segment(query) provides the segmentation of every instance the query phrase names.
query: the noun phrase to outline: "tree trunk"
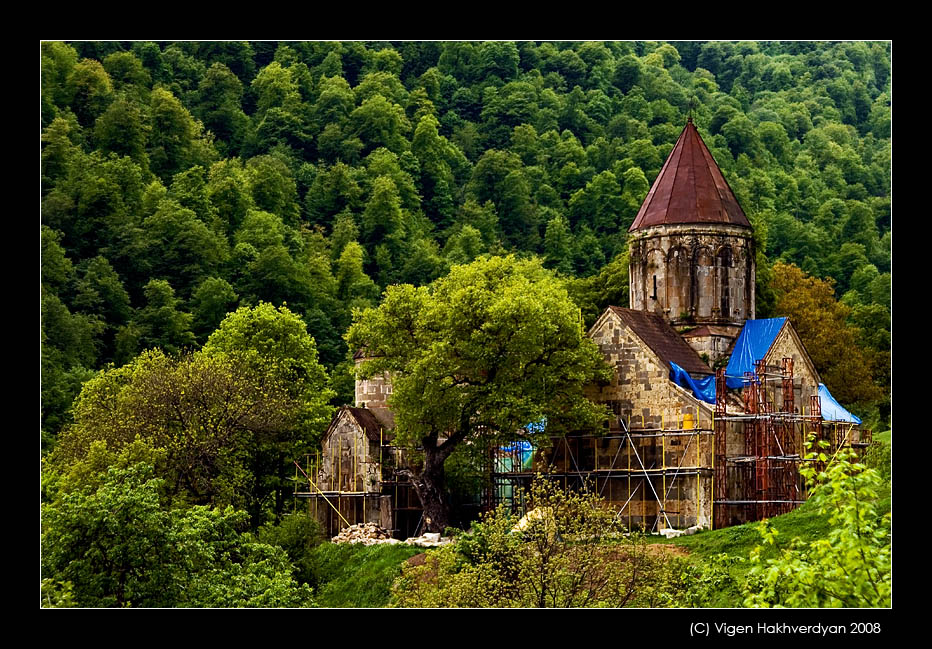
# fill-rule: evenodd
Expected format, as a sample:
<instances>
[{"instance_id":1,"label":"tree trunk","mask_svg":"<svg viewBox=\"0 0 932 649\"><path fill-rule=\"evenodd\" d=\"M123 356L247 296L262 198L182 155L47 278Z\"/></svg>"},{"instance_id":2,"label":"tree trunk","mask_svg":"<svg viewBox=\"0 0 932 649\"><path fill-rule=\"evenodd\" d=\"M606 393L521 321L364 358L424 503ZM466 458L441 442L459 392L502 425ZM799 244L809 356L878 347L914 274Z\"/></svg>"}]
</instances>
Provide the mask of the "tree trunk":
<instances>
[{"instance_id":1,"label":"tree trunk","mask_svg":"<svg viewBox=\"0 0 932 649\"><path fill-rule=\"evenodd\" d=\"M424 467L420 474L412 477L412 483L424 510L424 517L427 532L441 532L450 526L451 518L450 505L447 500L444 488L445 484L444 461L450 452L443 452L435 448L425 448L425 456Z\"/></svg>"}]
</instances>

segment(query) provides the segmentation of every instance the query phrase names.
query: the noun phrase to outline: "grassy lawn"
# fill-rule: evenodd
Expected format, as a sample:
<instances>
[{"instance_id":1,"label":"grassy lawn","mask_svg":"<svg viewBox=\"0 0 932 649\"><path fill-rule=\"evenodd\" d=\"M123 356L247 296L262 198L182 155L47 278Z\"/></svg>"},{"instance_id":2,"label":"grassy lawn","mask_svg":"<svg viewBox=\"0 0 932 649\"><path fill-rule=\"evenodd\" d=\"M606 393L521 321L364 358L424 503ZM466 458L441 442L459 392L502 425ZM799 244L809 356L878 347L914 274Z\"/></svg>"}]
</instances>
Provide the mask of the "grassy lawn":
<instances>
[{"instance_id":1,"label":"grassy lawn","mask_svg":"<svg viewBox=\"0 0 932 649\"><path fill-rule=\"evenodd\" d=\"M715 530L703 531L691 536L685 536L670 540L660 540L659 542L677 545L687 550L692 561L707 562L720 554L747 560L752 549L761 544L761 537L757 530L758 522ZM761 556L764 560L777 557L797 537L804 541L810 541L827 536L830 529L827 515L819 513L813 502L809 501L793 511L771 519L772 525L779 533L775 544L765 546ZM740 594L736 588L732 590L724 589L715 605L723 607L737 607L742 605ZM743 584L750 565L746 562L737 562L730 567L730 573L738 586ZM891 505L889 470L885 473L881 471L887 481L887 489L878 502L878 515L890 511ZM874 435L874 440L883 444L888 454L892 435L891 430Z\"/></svg>"},{"instance_id":2,"label":"grassy lawn","mask_svg":"<svg viewBox=\"0 0 932 649\"><path fill-rule=\"evenodd\" d=\"M394 545L383 544L370 546L358 544L337 544L326 542L315 548L315 575L318 586L315 590L315 598L319 606L331 608L346 607L373 608L383 607L388 604L391 584L401 572L402 563L410 557L422 553L424 548L402 544Z\"/></svg>"}]
</instances>

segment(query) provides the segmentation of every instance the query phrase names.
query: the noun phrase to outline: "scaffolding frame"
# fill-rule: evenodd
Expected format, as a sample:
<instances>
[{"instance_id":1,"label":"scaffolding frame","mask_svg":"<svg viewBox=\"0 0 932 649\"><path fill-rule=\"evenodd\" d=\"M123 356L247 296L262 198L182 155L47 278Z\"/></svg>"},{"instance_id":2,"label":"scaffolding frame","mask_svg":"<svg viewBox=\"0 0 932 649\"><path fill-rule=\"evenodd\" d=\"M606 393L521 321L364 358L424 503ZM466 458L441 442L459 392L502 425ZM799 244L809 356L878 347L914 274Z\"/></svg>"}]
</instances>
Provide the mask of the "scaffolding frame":
<instances>
[{"instance_id":1,"label":"scaffolding frame","mask_svg":"<svg viewBox=\"0 0 932 649\"><path fill-rule=\"evenodd\" d=\"M695 526L717 528L771 517L789 512L809 497L800 469L804 462L815 462L820 469L827 463L805 458L806 441L810 436L826 444L833 460L842 447L866 447L871 441L870 431L846 422L823 422L819 395L812 394L800 410L803 387L796 379L793 358L783 358L778 366L757 360L753 372L745 372L739 393L728 391L723 368L716 371L716 396L709 421L695 406L672 412L623 417L616 409L614 424L603 434L568 435L552 439L548 449L533 449L533 466L528 468L527 447L514 443L529 440L517 434L510 445L502 443L487 450L482 471L486 479L480 498L480 509L491 510L502 504L518 515L527 513L527 491L536 475L561 483L564 488L591 489L606 500L629 529L640 527L648 531ZM390 497L393 533L409 532L415 517L422 512L419 502L412 503L413 487L404 471L403 449L388 444L380 434L378 459L367 460L379 466L365 474L379 476L372 487L358 484L358 453L354 443L351 468L352 488L344 484L344 448L332 449L330 485L317 485L311 477L318 475L323 461L319 452L296 466L294 498L308 500L308 507L319 520L322 507L331 523L338 518L347 525L365 520L372 500ZM741 407L728 409L728 397L740 399Z\"/></svg>"},{"instance_id":2,"label":"scaffolding frame","mask_svg":"<svg viewBox=\"0 0 932 649\"><path fill-rule=\"evenodd\" d=\"M744 408L742 413L728 413L724 370L717 371L715 481L713 507L715 528L768 518L791 511L807 500L809 494L800 469L804 463L813 462L821 469L826 463L807 458L806 443L811 436L816 442L824 442L834 457L842 447L866 447L870 439L870 431L861 429L858 442L853 442L850 435L856 424L844 424L839 434L839 422L823 422L820 397L816 394L810 395L808 408L797 409L796 392L802 388L795 381L793 359L786 357L776 366L767 366L763 360L756 361L754 372L744 372L741 396ZM743 437L743 453L728 452L729 432L732 440Z\"/></svg>"},{"instance_id":3,"label":"scaffolding frame","mask_svg":"<svg viewBox=\"0 0 932 649\"><path fill-rule=\"evenodd\" d=\"M549 462L539 470L545 478L560 481L565 487L592 488L618 508L615 516L627 522L629 529L639 524L649 531L698 523L704 517L711 529L772 517L792 510L807 500L809 494L800 470L804 462L826 463L806 458L806 442L810 435L826 443L833 458L842 447L866 447L870 442L870 430L859 429L858 442L852 439L856 424L823 421L819 395L810 395L808 407L798 408L797 394L804 389L794 374L794 359L785 357L775 366L758 359L753 372L746 372L738 395L744 408L729 410L724 368L716 371L716 397L709 426L702 428L694 418L689 427L680 424L688 415L681 411L671 422L661 413L659 427L646 427L644 414L639 416L641 427L631 427L631 418L617 417L617 431L599 435L568 436L554 439ZM535 475L531 471L491 471L488 507L505 504L518 514L525 513L520 492L526 489ZM695 480L689 487L696 502L695 516L671 509L671 503L683 503L682 489L684 479ZM621 440L609 463L601 465L598 451L586 452L587 445L611 444L612 440ZM709 503L701 513L699 501L708 479ZM685 436L687 440L680 450L671 454L672 440ZM692 443L697 445L694 464L686 464ZM645 441L653 439L653 449L644 457ZM651 521L645 520L651 501L654 508Z\"/></svg>"},{"instance_id":4,"label":"scaffolding frame","mask_svg":"<svg viewBox=\"0 0 932 649\"><path fill-rule=\"evenodd\" d=\"M303 467L298 461L293 462L296 467L293 496L296 504L299 500L307 500L308 515L324 524L326 534L332 536L345 527L368 521L373 510L380 508L380 498L391 497L391 532L396 535L408 535L411 526L405 523L415 513L420 514L421 507L412 505L411 492L413 488L407 477L399 470L403 465L403 449L386 442L383 429L380 433L378 459L366 460L365 464L376 465L374 470L365 473L379 476L374 484L368 485L359 472L359 449L354 440L351 457L344 456L344 446L341 440L340 448L331 447L329 481L319 485L312 476L320 477L325 460L320 451L306 455ZM352 475L351 486L343 479Z\"/></svg>"},{"instance_id":5,"label":"scaffolding frame","mask_svg":"<svg viewBox=\"0 0 932 649\"><path fill-rule=\"evenodd\" d=\"M526 513L525 493L538 472L546 479L557 481L567 488L593 489L615 509L616 518L625 521L629 529L638 526L650 531L685 526L691 517L685 512L670 508L672 503L683 503L686 479L696 479L694 490L701 488L698 478L711 477L710 463L713 453L713 430L712 426L700 427L695 412L680 412L670 420L673 425L667 426L667 416L661 416L659 427L647 427L645 418L640 417L641 427L631 427L631 418L616 417L617 431L601 435L580 435L555 438L545 465L536 467L539 471L491 471L485 502L490 509L503 503L518 515ZM490 467L521 465L515 451L499 448L491 452ZM696 461L687 464L691 449ZM600 454L599 445L609 452ZM610 459L603 464L602 457Z\"/></svg>"}]
</instances>

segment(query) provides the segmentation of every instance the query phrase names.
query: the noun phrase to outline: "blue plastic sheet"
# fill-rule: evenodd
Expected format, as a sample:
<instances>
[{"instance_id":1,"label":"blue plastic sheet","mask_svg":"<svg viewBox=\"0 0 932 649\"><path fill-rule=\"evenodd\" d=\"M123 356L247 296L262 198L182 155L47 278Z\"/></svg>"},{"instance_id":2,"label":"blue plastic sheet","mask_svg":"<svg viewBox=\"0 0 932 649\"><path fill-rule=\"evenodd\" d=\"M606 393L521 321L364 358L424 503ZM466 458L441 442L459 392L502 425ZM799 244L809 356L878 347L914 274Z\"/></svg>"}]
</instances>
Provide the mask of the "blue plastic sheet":
<instances>
[{"instance_id":1,"label":"blue plastic sheet","mask_svg":"<svg viewBox=\"0 0 932 649\"><path fill-rule=\"evenodd\" d=\"M690 391L699 399L707 403L715 404L716 400L716 394L715 379L714 375L701 379L694 379L683 369L675 363L670 362L671 368L670 375L670 379L682 387Z\"/></svg>"},{"instance_id":2,"label":"blue plastic sheet","mask_svg":"<svg viewBox=\"0 0 932 649\"><path fill-rule=\"evenodd\" d=\"M530 470L533 466L534 446L529 442L524 440L520 440L508 445L498 447L501 451L510 455L498 458L498 470L503 472L523 470Z\"/></svg>"},{"instance_id":3,"label":"blue plastic sheet","mask_svg":"<svg viewBox=\"0 0 932 649\"><path fill-rule=\"evenodd\" d=\"M541 419L535 422L529 424L525 427L529 432L534 433L542 433L546 430L547 421L546 417L542 417Z\"/></svg>"},{"instance_id":4,"label":"blue plastic sheet","mask_svg":"<svg viewBox=\"0 0 932 649\"><path fill-rule=\"evenodd\" d=\"M818 393L820 398L822 418L825 421L839 421L860 424L862 420L848 411L836 401L824 384L819 383Z\"/></svg>"},{"instance_id":5,"label":"blue plastic sheet","mask_svg":"<svg viewBox=\"0 0 932 649\"><path fill-rule=\"evenodd\" d=\"M499 465L498 470L505 472L515 470L528 470L532 468L535 449L534 445L526 440L518 440L509 444L500 446L499 450L509 455L498 458ZM547 418L543 416L540 420L526 424L525 429L531 433L544 433L547 425Z\"/></svg>"},{"instance_id":6,"label":"blue plastic sheet","mask_svg":"<svg viewBox=\"0 0 932 649\"><path fill-rule=\"evenodd\" d=\"M744 372L755 372L755 362L763 358L769 350L780 330L786 321L785 317L771 319L747 320L737 340L733 352L725 369L727 387L734 389L743 387Z\"/></svg>"}]
</instances>

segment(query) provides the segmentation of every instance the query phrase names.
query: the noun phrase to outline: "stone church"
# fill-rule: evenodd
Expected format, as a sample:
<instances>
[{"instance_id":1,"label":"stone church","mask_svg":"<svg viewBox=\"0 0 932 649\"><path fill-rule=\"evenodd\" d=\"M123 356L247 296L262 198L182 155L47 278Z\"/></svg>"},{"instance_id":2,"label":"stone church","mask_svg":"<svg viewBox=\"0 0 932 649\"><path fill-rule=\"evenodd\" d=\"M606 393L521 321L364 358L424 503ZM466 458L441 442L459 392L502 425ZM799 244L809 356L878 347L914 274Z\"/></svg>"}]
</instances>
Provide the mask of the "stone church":
<instances>
[{"instance_id":1,"label":"stone church","mask_svg":"<svg viewBox=\"0 0 932 649\"><path fill-rule=\"evenodd\" d=\"M539 450L519 443L499 450L490 463L489 486L481 501L486 508L504 502L520 509L522 488L537 471L570 485L587 483L601 494L628 525L654 531L725 526L789 511L806 499L805 485L798 475L806 437L812 432L837 446L866 444L868 433L857 428L860 422L832 399L791 323L784 318L755 320L755 252L752 226L690 117L629 229L629 309L610 305L587 332L615 371L610 384L590 386L588 397L609 407L614 416L601 435L566 436ZM335 415L326 435L309 494L319 518L332 530L351 522L374 521L404 537L416 531L417 500L410 488L390 477L391 468L404 462L403 452L391 446L390 380L379 378L357 381L354 407L344 406Z\"/></svg>"}]
</instances>

